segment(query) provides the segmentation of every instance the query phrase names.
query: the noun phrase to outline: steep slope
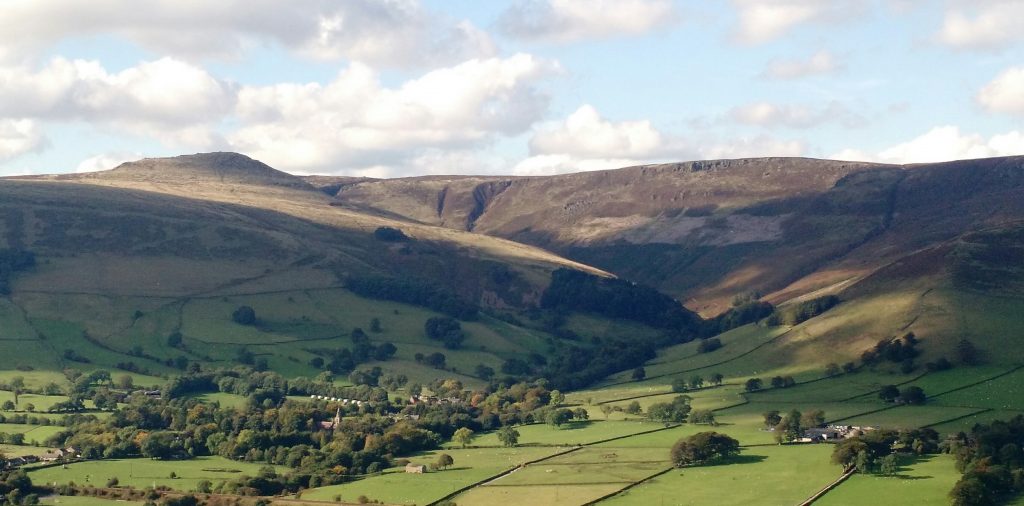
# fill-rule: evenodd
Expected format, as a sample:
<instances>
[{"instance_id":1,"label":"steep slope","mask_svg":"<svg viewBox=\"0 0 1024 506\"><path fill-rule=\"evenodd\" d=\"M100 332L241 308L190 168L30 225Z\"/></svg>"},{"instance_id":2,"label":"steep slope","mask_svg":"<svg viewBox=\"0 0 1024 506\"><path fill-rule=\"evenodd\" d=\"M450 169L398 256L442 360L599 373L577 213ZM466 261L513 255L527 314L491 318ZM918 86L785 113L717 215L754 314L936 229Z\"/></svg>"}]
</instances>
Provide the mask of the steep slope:
<instances>
[{"instance_id":1,"label":"steep slope","mask_svg":"<svg viewBox=\"0 0 1024 506\"><path fill-rule=\"evenodd\" d=\"M654 285L686 300L689 306L710 315L723 309L734 295L746 292L774 293L775 302L837 284L847 284L902 255L970 231L1024 216L1021 179L1024 175L1024 157L1011 157L913 166L897 166L807 159L773 158L692 162L546 177L516 178L421 178L357 183L342 188L337 196L344 202L372 207L420 221L535 244L625 277Z\"/></svg>"}]
</instances>

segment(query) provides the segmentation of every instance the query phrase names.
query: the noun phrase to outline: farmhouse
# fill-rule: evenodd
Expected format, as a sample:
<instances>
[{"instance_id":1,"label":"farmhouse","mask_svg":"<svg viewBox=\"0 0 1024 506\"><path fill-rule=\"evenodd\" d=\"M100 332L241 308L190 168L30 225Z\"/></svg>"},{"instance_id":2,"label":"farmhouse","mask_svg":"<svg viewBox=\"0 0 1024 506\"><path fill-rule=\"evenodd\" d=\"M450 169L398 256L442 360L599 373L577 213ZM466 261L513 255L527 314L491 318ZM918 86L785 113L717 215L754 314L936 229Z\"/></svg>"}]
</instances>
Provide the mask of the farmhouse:
<instances>
[{"instance_id":1,"label":"farmhouse","mask_svg":"<svg viewBox=\"0 0 1024 506\"><path fill-rule=\"evenodd\" d=\"M405 472L412 474L424 474L426 471L426 465L418 465L410 463L405 466Z\"/></svg>"}]
</instances>

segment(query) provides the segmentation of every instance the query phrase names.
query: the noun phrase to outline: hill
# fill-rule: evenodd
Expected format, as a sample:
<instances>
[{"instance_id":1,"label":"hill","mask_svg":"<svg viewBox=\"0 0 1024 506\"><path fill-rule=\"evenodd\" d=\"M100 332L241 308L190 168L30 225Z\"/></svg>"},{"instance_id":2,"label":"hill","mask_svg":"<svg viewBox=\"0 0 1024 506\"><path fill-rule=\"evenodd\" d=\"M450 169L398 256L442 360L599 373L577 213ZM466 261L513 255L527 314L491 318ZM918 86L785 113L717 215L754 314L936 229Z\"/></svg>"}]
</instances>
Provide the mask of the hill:
<instances>
[{"instance_id":1,"label":"hill","mask_svg":"<svg viewBox=\"0 0 1024 506\"><path fill-rule=\"evenodd\" d=\"M34 253L34 265L4 276L0 312L0 352L0 369L33 373L40 382L58 377L62 369L120 369L150 383L190 363L218 365L265 360L265 366L291 376L312 376L328 369L343 376L356 367L376 367L426 383L441 375L454 375L469 384L479 384L513 358L527 371L538 369L575 345L597 353L613 341L598 345L556 339L548 322L525 313L536 306L556 270L569 269L600 277L608 274L540 249L506 240L369 213L342 203L314 185L237 153L211 153L126 163L110 171L87 174L9 178L0 181L0 251ZM636 333L627 338L646 351L662 329L595 316L593 322L571 334L572 339L626 339L614 330L628 324ZM430 339L423 331L427 319L452 316L462 319L462 338L455 344ZM232 321L232 312L243 306L255 308L256 319L243 325ZM385 342L398 348L393 357L375 354ZM320 180L320 184L344 184L344 179ZM362 350L350 361L351 350Z\"/></svg>"},{"instance_id":2,"label":"hill","mask_svg":"<svg viewBox=\"0 0 1024 506\"><path fill-rule=\"evenodd\" d=\"M1024 158L1013 157L908 166L900 166L793 158L771 158L688 162L546 177L510 178L493 177L419 178L360 182L340 188L338 199L426 223L510 239L539 246L630 279L656 286L686 301L689 307L709 316L724 310L734 296L756 290L776 302L838 284L848 284L911 251L950 240L964 233L1024 217L1022 185Z\"/></svg>"}]
</instances>

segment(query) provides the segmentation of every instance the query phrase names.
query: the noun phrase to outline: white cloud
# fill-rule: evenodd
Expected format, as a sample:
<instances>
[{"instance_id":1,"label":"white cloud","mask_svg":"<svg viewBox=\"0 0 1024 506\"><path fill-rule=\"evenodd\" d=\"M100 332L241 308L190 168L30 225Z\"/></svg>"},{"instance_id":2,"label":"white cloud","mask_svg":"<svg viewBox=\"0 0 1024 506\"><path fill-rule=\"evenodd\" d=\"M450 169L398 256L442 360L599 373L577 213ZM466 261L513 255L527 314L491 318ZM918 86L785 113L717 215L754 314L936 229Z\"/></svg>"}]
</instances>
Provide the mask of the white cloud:
<instances>
[{"instance_id":1,"label":"white cloud","mask_svg":"<svg viewBox=\"0 0 1024 506\"><path fill-rule=\"evenodd\" d=\"M1021 29L1021 21L1024 17L1024 0L983 0L970 2L964 1L960 2L969 6L970 10L954 7L946 12L943 26L938 35L941 42L953 47L962 49L983 50L1002 49L1015 42L1024 40L1024 33Z\"/></svg>"},{"instance_id":2,"label":"white cloud","mask_svg":"<svg viewBox=\"0 0 1024 506\"><path fill-rule=\"evenodd\" d=\"M38 125L30 119L1 119L0 124L0 161L5 161L30 152L41 150L47 142Z\"/></svg>"},{"instance_id":3,"label":"white cloud","mask_svg":"<svg viewBox=\"0 0 1024 506\"><path fill-rule=\"evenodd\" d=\"M1024 67L1014 67L1006 70L998 76L978 93L976 99L986 110L993 112L1024 116Z\"/></svg>"},{"instance_id":4,"label":"white cloud","mask_svg":"<svg viewBox=\"0 0 1024 506\"><path fill-rule=\"evenodd\" d=\"M675 11L671 0L519 0L501 15L498 24L500 29L506 33L519 38L549 40L564 42L613 36L642 34L675 21Z\"/></svg>"},{"instance_id":5,"label":"white cloud","mask_svg":"<svg viewBox=\"0 0 1024 506\"><path fill-rule=\"evenodd\" d=\"M116 73L109 73L99 62L56 58L37 72L25 66L0 68L0 109L6 116L56 120L81 120L110 126L125 132L150 134L166 140L175 139L192 146L198 141L211 142L212 133L204 125L218 120L234 108L235 88L212 77L203 69L169 58L143 63Z\"/></svg>"},{"instance_id":6,"label":"white cloud","mask_svg":"<svg viewBox=\"0 0 1024 506\"><path fill-rule=\"evenodd\" d=\"M737 12L739 24L735 35L740 42L751 44L758 44L768 42L781 37L799 25L811 22L826 21L848 20L851 15L860 12L863 3L851 0L731 0Z\"/></svg>"},{"instance_id":7,"label":"white cloud","mask_svg":"<svg viewBox=\"0 0 1024 506\"><path fill-rule=\"evenodd\" d=\"M107 170L114 168L123 163L140 159L145 157L144 154L136 152L112 152L92 156L80 162L76 167L75 172L78 173L93 172Z\"/></svg>"},{"instance_id":8,"label":"white cloud","mask_svg":"<svg viewBox=\"0 0 1024 506\"><path fill-rule=\"evenodd\" d=\"M591 105L583 105L559 124L542 126L534 134L530 141L531 154L540 155L563 154L582 157L631 158L641 158L655 155L657 151L664 148L665 138L647 121L628 121L613 123L601 117L597 110Z\"/></svg>"},{"instance_id":9,"label":"white cloud","mask_svg":"<svg viewBox=\"0 0 1024 506\"><path fill-rule=\"evenodd\" d=\"M510 57L468 61L456 66L434 70L394 88L383 87L375 70L361 64L352 64L328 84L285 84L242 88L239 95L238 116L242 126L227 136L232 147L271 164L289 170L359 170L377 166L401 167L432 149L461 149L489 144L497 135L515 135L526 130L543 115L549 98L534 87L539 80L560 70L557 64L525 54L518 54Z\"/></svg>"},{"instance_id":10,"label":"white cloud","mask_svg":"<svg viewBox=\"0 0 1024 506\"><path fill-rule=\"evenodd\" d=\"M829 74L842 68L841 64L830 51L822 49L806 59L783 59L770 61L762 73L762 76L770 79L785 80L798 79L816 75Z\"/></svg>"},{"instance_id":11,"label":"white cloud","mask_svg":"<svg viewBox=\"0 0 1024 506\"><path fill-rule=\"evenodd\" d=\"M143 7L135 0L6 0L0 4L0 33L4 34L0 47L0 57L21 58L39 53L62 39L114 34L158 53L186 59L207 58L238 58L249 49L269 43L276 44L312 58L330 60L342 58L385 64L421 66L495 54L494 44L487 35L469 23L445 19L424 9L419 0L292 0L285 2L274 0L230 0L208 1L147 0Z\"/></svg>"},{"instance_id":12,"label":"white cloud","mask_svg":"<svg viewBox=\"0 0 1024 506\"><path fill-rule=\"evenodd\" d=\"M530 140L531 156L517 163L511 171L517 175L538 175L610 169L654 163L701 159L773 156L800 156L807 150L801 141L781 141L764 135L752 138L734 138L724 141L703 134L691 139L659 132L648 120L613 122L602 117L594 107L585 104L561 122L538 126Z\"/></svg>"},{"instance_id":13,"label":"white cloud","mask_svg":"<svg viewBox=\"0 0 1024 506\"><path fill-rule=\"evenodd\" d=\"M872 161L901 164L939 162L956 160L1018 155L1024 154L1024 132L1012 131L987 138L977 133L963 133L958 126L939 126L916 138L873 154L848 148L829 157L844 160Z\"/></svg>"},{"instance_id":14,"label":"white cloud","mask_svg":"<svg viewBox=\"0 0 1024 506\"><path fill-rule=\"evenodd\" d=\"M838 102L831 102L820 108L814 108L804 105L782 105L765 102L759 102L733 108L729 113L730 117L736 122L749 125L767 127L782 127L804 129L832 122L837 122L849 128L862 126L867 122L864 118L852 112Z\"/></svg>"}]
</instances>

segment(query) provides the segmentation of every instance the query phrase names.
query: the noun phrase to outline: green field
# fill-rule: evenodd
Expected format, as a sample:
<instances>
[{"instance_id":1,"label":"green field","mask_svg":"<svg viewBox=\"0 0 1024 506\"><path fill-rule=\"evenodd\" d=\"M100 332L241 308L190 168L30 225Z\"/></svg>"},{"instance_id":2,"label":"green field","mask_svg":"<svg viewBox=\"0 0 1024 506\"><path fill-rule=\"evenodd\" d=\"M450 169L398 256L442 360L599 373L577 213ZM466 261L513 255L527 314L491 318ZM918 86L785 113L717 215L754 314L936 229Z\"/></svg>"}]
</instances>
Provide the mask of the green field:
<instances>
[{"instance_id":1,"label":"green field","mask_svg":"<svg viewBox=\"0 0 1024 506\"><path fill-rule=\"evenodd\" d=\"M663 428L663 424L644 421L613 421L591 420L582 422L576 421L568 423L558 428L545 424L535 424L518 426L514 428L520 433L519 442L520 446L566 446L591 443L608 439L656 430ZM494 432L480 435L473 440L472 445L477 446L502 446Z\"/></svg>"},{"instance_id":2,"label":"green field","mask_svg":"<svg viewBox=\"0 0 1024 506\"><path fill-rule=\"evenodd\" d=\"M809 497L839 476L841 468L827 464L831 445L806 445L802 446L776 446L745 448L734 463L712 466L676 469L601 503L611 505L706 505L797 504Z\"/></svg>"},{"instance_id":3,"label":"green field","mask_svg":"<svg viewBox=\"0 0 1024 506\"><path fill-rule=\"evenodd\" d=\"M421 474L410 474L401 469L392 469L376 476L371 476L346 484L323 487L306 491L301 495L301 499L329 501L340 495L344 501L353 501L361 495L388 503L401 504L420 504L439 499L455 491L528 461L539 459L566 450L563 448L489 448L485 449L446 449L442 451L426 452L407 457L412 463L426 465L434 462L440 453L450 454L454 460L454 466L446 470Z\"/></svg>"},{"instance_id":4,"label":"green field","mask_svg":"<svg viewBox=\"0 0 1024 506\"><path fill-rule=\"evenodd\" d=\"M74 506L127 506L144 504L141 502L107 499L88 496L51 496L42 499L40 503L45 505Z\"/></svg>"},{"instance_id":5,"label":"green field","mask_svg":"<svg viewBox=\"0 0 1024 506\"><path fill-rule=\"evenodd\" d=\"M864 498L871 498L871 504L879 506L897 506L911 504L948 504L947 495L961 475L954 469L954 459L948 455L936 455L917 458L903 462L897 476L887 477L855 474L838 487L824 495L816 504L822 506L838 506L863 503Z\"/></svg>"},{"instance_id":6,"label":"green field","mask_svg":"<svg viewBox=\"0 0 1024 506\"><path fill-rule=\"evenodd\" d=\"M59 467L52 467L31 471L31 478L40 483L53 483L62 484L72 482L81 485L90 484L96 486L104 486L109 478L117 477L121 485L143 488L154 486L165 486L182 491L194 491L201 480L209 480L215 484L243 475L255 476L263 464L234 461L222 457L210 456L180 461L160 461L148 459L115 459L80 462L69 464L66 469ZM288 468L278 467L279 472L286 473ZM177 478L170 478L171 472L176 473Z\"/></svg>"}]
</instances>

